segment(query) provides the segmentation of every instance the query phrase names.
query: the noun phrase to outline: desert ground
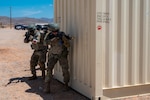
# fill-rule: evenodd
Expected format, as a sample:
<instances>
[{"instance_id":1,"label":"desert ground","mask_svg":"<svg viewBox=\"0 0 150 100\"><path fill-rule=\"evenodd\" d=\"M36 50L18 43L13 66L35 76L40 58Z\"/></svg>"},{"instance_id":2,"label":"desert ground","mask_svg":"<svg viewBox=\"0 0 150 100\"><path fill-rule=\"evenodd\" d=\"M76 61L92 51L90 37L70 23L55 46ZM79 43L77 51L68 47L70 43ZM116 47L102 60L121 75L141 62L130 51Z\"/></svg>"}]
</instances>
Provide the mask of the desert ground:
<instances>
[{"instance_id":1,"label":"desert ground","mask_svg":"<svg viewBox=\"0 0 150 100\"><path fill-rule=\"evenodd\" d=\"M31 50L30 45L30 43L28 44L23 43L24 35L26 31L22 30L6 29L1 29L0 27L0 100L90 100L75 91L71 89L68 91L64 92L63 89L63 84L58 81L55 79L54 78L51 84L52 88L51 87L52 93L48 94L43 93L43 89L44 83L43 79L41 77L41 71L39 70L37 70L38 79L36 80L28 80L28 76L29 78L31 75L29 65L30 58L32 54L33 50Z\"/></svg>"}]
</instances>

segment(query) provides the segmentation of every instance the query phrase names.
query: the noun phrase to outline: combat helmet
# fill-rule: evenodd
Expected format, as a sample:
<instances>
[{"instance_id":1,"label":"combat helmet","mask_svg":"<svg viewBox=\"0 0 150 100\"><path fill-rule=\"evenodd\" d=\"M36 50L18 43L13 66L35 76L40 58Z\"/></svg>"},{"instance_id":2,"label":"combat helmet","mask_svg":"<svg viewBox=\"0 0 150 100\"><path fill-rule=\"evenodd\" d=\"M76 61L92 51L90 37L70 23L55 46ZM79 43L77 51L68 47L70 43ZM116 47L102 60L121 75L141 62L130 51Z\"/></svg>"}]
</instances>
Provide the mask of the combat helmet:
<instances>
[{"instance_id":1,"label":"combat helmet","mask_svg":"<svg viewBox=\"0 0 150 100\"><path fill-rule=\"evenodd\" d=\"M36 26L32 24L28 26L28 32L32 35L34 35L35 34Z\"/></svg>"},{"instance_id":2,"label":"combat helmet","mask_svg":"<svg viewBox=\"0 0 150 100\"><path fill-rule=\"evenodd\" d=\"M49 30L51 31L55 31L55 32L59 31L60 28L58 24L56 23L51 23L47 26L49 26Z\"/></svg>"},{"instance_id":3,"label":"combat helmet","mask_svg":"<svg viewBox=\"0 0 150 100\"><path fill-rule=\"evenodd\" d=\"M36 26L33 24L29 25L28 26L28 30L36 30Z\"/></svg>"}]
</instances>

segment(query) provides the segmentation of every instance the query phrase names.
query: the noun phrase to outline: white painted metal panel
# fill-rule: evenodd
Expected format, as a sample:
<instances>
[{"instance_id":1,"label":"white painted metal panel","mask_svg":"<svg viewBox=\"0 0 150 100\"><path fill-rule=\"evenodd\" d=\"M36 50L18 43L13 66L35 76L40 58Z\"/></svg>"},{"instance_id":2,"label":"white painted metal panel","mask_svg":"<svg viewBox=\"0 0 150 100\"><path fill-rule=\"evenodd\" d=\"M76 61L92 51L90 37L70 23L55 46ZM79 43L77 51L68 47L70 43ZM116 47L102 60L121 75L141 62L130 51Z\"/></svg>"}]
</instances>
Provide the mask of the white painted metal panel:
<instances>
[{"instance_id":1,"label":"white painted metal panel","mask_svg":"<svg viewBox=\"0 0 150 100\"><path fill-rule=\"evenodd\" d=\"M150 9L149 6L149 1L147 0L115 0L111 1L111 0L109 2L111 6L108 7L110 7L109 12L111 19L110 23L109 24L109 35L106 36L104 40L105 41L104 45L106 45L105 50L103 50L105 54L104 57L109 56L105 61L105 66L104 68L110 71L109 73L105 73L105 83L105 88L110 88L126 86L130 85L145 84L149 82L149 79L147 79L149 74L148 65L149 60L150 62L149 55L149 45L150 41L148 37L149 37L150 32L148 28L150 23L149 13L148 15L147 11L148 13Z\"/></svg>"},{"instance_id":2,"label":"white painted metal panel","mask_svg":"<svg viewBox=\"0 0 150 100\"><path fill-rule=\"evenodd\" d=\"M103 58L105 59L103 63L104 63L102 67L103 67L105 71L103 79L104 80L103 87L104 95L109 96L107 95L111 95L111 97L115 97L116 94L125 95L138 95L141 93L149 93L148 89L144 87L148 87L150 82L149 77L150 55L150 41L149 37L150 33L150 29L147 27L150 27L150 1L148 0L107 0L108 3L109 1L109 9L108 11L110 15L111 20L109 21L109 25L108 27L106 22L104 32L101 33L104 34L103 43ZM110 91L106 90L111 90L111 93ZM127 92L122 92L125 91Z\"/></svg>"},{"instance_id":3,"label":"white painted metal panel","mask_svg":"<svg viewBox=\"0 0 150 100\"><path fill-rule=\"evenodd\" d=\"M92 85L92 79L95 80L91 77L95 76L93 72L95 72L94 68L95 64L95 40L96 42L95 35L95 28L94 30L96 23L95 24L96 15L95 8L94 8L96 3L90 0L55 0L55 22L59 23L62 31L63 31L68 34L69 34L74 37L73 41L71 41L72 46L69 49L70 53L69 54L69 61L71 77L71 81L70 83L71 87L85 95L90 98L92 97L91 90L93 86ZM55 69L55 77L61 81L62 81L63 77L62 78L62 73L60 69L61 67L57 65L57 66ZM92 14L93 16L90 15Z\"/></svg>"},{"instance_id":4,"label":"white painted metal panel","mask_svg":"<svg viewBox=\"0 0 150 100\"><path fill-rule=\"evenodd\" d=\"M150 81L150 66L150 5L150 0L55 0L55 22L59 23L62 30L67 33L75 37L75 39L71 42L72 46L70 49L69 60L71 79L70 83L71 87L88 97L97 100L97 97L107 96L112 93L116 93L116 89L119 89L123 91L127 89L129 91L134 90L145 91L146 88L142 85L149 85ZM61 69L58 64L55 70L55 77L62 81L62 76ZM119 94L123 94L121 91ZM129 93L128 95L133 93Z\"/></svg>"}]
</instances>

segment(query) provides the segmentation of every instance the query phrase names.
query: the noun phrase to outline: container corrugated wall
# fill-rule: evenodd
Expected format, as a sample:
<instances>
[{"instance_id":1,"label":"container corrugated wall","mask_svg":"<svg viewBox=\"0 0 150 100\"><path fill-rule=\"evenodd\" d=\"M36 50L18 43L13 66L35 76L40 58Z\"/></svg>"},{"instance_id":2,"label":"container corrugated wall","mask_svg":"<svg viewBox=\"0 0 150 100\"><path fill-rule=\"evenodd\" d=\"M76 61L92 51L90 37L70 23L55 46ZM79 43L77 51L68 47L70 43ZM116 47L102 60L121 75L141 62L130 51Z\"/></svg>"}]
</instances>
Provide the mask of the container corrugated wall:
<instances>
[{"instance_id":1,"label":"container corrugated wall","mask_svg":"<svg viewBox=\"0 0 150 100\"><path fill-rule=\"evenodd\" d=\"M103 96L103 95L107 96L111 93L115 93L116 89L123 89L127 87L129 91L139 89L144 85L148 85L150 82L150 20L150 0L55 0L55 22L59 23L62 31L75 37L75 38L72 42L72 46L69 51L71 51L69 56L70 60L71 83L71 87L72 87L86 96L90 98L93 97ZM62 80L61 69L58 65L55 71L55 75L58 79ZM141 88L139 93L143 93L145 88ZM137 89L133 89L134 86ZM124 95L130 95L130 91L129 94ZM115 96L120 96L119 94ZM137 93L136 91L134 95ZM113 97L112 95L109 97Z\"/></svg>"},{"instance_id":2,"label":"container corrugated wall","mask_svg":"<svg viewBox=\"0 0 150 100\"><path fill-rule=\"evenodd\" d=\"M94 5L95 4L93 1L89 0L79 0L55 0L55 22L59 23L60 25L61 30L65 32L67 34L69 34L74 37L73 41L71 41L72 46L70 49L69 58L72 60L69 60L70 69L71 75L71 86L75 89L82 92L85 95L89 97L91 97L92 78L92 74L91 74L93 70L92 65L93 67L95 66L94 64L95 56L94 58L95 52L94 50L95 46L95 30L93 24L95 24L95 13L93 13L94 9L93 11ZM62 81L62 74L61 69L58 65L57 68L55 70L55 77ZM91 16L92 12L93 14L93 16Z\"/></svg>"},{"instance_id":3,"label":"container corrugated wall","mask_svg":"<svg viewBox=\"0 0 150 100\"><path fill-rule=\"evenodd\" d=\"M150 72L150 41L150 28L149 30L150 24L150 1L148 0L106 0L110 3L105 4L110 8L104 10L110 14L109 18L110 17L111 18L108 24L104 24L103 27L105 28L103 36L103 55L104 59L103 66L105 70L104 77L104 84L103 88L109 89L113 88L117 88L130 87L132 88L128 90L133 92L132 86L139 86L137 89L141 94L143 90L141 87L140 89L140 85L145 85L150 83L150 76L149 78ZM138 92L135 92L134 95Z\"/></svg>"},{"instance_id":4,"label":"container corrugated wall","mask_svg":"<svg viewBox=\"0 0 150 100\"><path fill-rule=\"evenodd\" d=\"M109 10L110 18L111 18L108 24L105 24L105 34L103 34L104 38L103 39L103 46L104 44L103 52L104 50L103 55L105 58L104 66L105 70L105 80L104 84L106 85L103 87L107 88L130 85L144 84L150 82L149 72L150 70L149 65L148 67L150 60L150 45L150 41L149 36L150 38L150 32L149 27L150 27L149 4L149 0L110 0L109 3Z\"/></svg>"}]
</instances>

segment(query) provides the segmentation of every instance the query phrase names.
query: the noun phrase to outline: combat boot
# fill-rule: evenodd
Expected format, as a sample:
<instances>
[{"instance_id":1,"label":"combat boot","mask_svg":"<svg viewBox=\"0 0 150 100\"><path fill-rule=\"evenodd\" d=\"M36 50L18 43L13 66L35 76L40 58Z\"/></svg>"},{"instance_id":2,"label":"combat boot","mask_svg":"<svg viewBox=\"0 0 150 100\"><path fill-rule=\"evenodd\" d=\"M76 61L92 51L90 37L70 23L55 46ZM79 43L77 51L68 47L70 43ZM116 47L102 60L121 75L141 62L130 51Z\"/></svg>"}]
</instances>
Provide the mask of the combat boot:
<instances>
[{"instance_id":1,"label":"combat boot","mask_svg":"<svg viewBox=\"0 0 150 100\"><path fill-rule=\"evenodd\" d=\"M45 71L46 70L42 71L42 78L45 79Z\"/></svg>"},{"instance_id":2,"label":"combat boot","mask_svg":"<svg viewBox=\"0 0 150 100\"><path fill-rule=\"evenodd\" d=\"M29 76L29 80L34 80L38 78L36 77L38 76L34 75L30 77Z\"/></svg>"},{"instance_id":3,"label":"combat boot","mask_svg":"<svg viewBox=\"0 0 150 100\"><path fill-rule=\"evenodd\" d=\"M65 82L63 91L66 92L64 91L69 91L69 87L67 82L66 84Z\"/></svg>"},{"instance_id":4,"label":"combat boot","mask_svg":"<svg viewBox=\"0 0 150 100\"><path fill-rule=\"evenodd\" d=\"M45 82L44 93L50 93L50 82Z\"/></svg>"}]
</instances>

